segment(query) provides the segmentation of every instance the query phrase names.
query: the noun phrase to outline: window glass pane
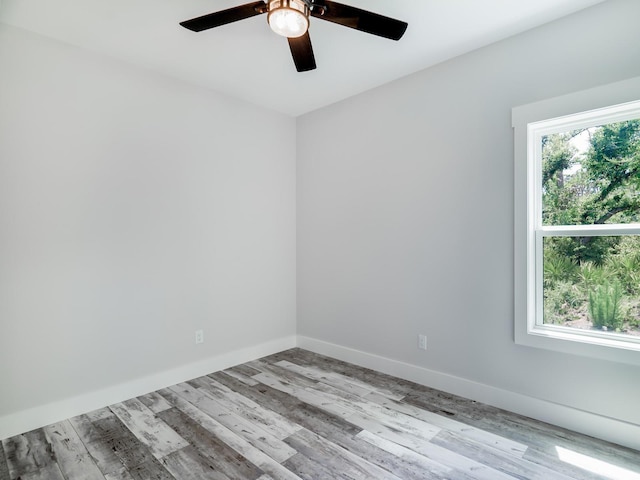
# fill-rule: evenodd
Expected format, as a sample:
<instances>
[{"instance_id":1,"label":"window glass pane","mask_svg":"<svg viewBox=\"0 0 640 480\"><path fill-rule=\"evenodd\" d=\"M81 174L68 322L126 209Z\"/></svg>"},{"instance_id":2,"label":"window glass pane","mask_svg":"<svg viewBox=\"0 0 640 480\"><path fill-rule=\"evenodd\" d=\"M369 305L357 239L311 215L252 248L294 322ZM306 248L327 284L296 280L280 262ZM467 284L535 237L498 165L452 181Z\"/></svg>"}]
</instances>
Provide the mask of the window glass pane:
<instances>
[{"instance_id":1,"label":"window glass pane","mask_svg":"<svg viewBox=\"0 0 640 480\"><path fill-rule=\"evenodd\" d=\"M547 325L557 325L579 329L602 332L610 332L640 337L640 236L636 235L620 236L560 237L544 237L543 242L544 269L543 276L543 323Z\"/></svg>"},{"instance_id":2,"label":"window glass pane","mask_svg":"<svg viewBox=\"0 0 640 480\"><path fill-rule=\"evenodd\" d=\"M636 119L582 129L547 135L542 138L542 225L583 225L613 223L624 224L640 222L640 119Z\"/></svg>"}]
</instances>

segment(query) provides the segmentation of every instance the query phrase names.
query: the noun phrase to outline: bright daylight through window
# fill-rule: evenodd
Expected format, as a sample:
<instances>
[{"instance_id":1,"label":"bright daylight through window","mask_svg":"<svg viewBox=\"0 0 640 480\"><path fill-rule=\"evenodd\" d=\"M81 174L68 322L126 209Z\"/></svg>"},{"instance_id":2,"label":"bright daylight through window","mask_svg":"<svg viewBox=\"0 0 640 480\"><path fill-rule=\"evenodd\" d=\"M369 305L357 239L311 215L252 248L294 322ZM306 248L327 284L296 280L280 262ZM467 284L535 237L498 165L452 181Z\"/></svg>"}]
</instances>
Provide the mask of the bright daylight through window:
<instances>
[{"instance_id":1,"label":"bright daylight through window","mask_svg":"<svg viewBox=\"0 0 640 480\"><path fill-rule=\"evenodd\" d=\"M635 119L587 127L567 125L568 130L536 136L535 161L538 181L536 202L542 202L536 229L542 263L539 291L542 303L537 320L538 325L553 325L574 329L576 333L629 336L628 341L640 341L640 200L640 105Z\"/></svg>"},{"instance_id":2,"label":"bright daylight through window","mask_svg":"<svg viewBox=\"0 0 640 480\"><path fill-rule=\"evenodd\" d=\"M516 130L516 162L526 163L516 167L516 242L522 238L524 247L516 245L516 290L521 285L524 318L516 318L516 342L527 345L591 355L590 347L625 350L637 359L631 363L640 363L640 101L631 101L611 106L534 121L526 121L528 113L514 109L514 126ZM578 350L551 345L573 342L584 345ZM519 187L527 189L518 202ZM526 221L518 222L519 214L525 214ZM518 268L520 250L523 268ZM530 337L544 338L544 344ZM516 291L516 310L518 310L518 291ZM525 279L519 279L518 271Z\"/></svg>"}]
</instances>

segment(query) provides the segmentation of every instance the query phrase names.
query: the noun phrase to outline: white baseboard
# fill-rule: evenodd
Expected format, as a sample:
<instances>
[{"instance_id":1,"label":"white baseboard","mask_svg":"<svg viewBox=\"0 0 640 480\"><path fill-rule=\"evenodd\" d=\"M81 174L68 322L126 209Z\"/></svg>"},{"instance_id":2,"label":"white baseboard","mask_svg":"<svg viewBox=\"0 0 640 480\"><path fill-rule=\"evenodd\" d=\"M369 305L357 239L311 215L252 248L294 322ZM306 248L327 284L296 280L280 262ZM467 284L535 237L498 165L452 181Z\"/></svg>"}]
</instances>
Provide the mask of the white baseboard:
<instances>
[{"instance_id":1,"label":"white baseboard","mask_svg":"<svg viewBox=\"0 0 640 480\"><path fill-rule=\"evenodd\" d=\"M342 346L298 335L298 347L417 383L516 413L621 445L640 450L640 425L630 423L563 405L505 390L387 358Z\"/></svg>"},{"instance_id":2,"label":"white baseboard","mask_svg":"<svg viewBox=\"0 0 640 480\"><path fill-rule=\"evenodd\" d=\"M0 439L10 437L100 408L201 376L295 347L296 343L296 336L290 336L208 358L204 360L136 379L70 398L6 415L0 418Z\"/></svg>"},{"instance_id":3,"label":"white baseboard","mask_svg":"<svg viewBox=\"0 0 640 480\"><path fill-rule=\"evenodd\" d=\"M566 406L505 390L365 352L303 336L291 336L211 357L204 360L63 400L17 412L0 418L0 439L6 438L169 386L213 372L298 346L304 349L368 368L533 418L621 445L640 450L640 425L633 424Z\"/></svg>"}]
</instances>

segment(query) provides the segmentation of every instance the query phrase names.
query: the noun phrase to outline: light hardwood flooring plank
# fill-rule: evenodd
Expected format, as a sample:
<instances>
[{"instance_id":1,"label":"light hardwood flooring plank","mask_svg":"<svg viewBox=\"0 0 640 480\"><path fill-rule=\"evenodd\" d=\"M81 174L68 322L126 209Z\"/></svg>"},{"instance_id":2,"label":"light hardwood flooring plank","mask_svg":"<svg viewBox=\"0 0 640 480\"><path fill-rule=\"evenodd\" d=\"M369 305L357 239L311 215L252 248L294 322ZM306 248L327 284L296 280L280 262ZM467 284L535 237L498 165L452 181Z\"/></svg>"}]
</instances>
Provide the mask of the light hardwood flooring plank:
<instances>
[{"instance_id":1,"label":"light hardwood flooring plank","mask_svg":"<svg viewBox=\"0 0 640 480\"><path fill-rule=\"evenodd\" d=\"M224 370L226 374L235 378L250 386L254 386L258 383L250 377L260 372L248 367L245 369L239 369L236 367L235 367Z\"/></svg>"},{"instance_id":2,"label":"light hardwood flooring plank","mask_svg":"<svg viewBox=\"0 0 640 480\"><path fill-rule=\"evenodd\" d=\"M123 427L114 414L107 408L101 410L108 413L108 416L103 415L101 419L106 421L96 426L92 420L97 416L87 414L74 417L68 420L74 429L101 471L105 476L114 475L123 470L124 466L120 458L116 453L118 451L109 447L109 443L115 442L120 432L119 428ZM113 428L108 428L108 424L114 424Z\"/></svg>"},{"instance_id":3,"label":"light hardwood flooring plank","mask_svg":"<svg viewBox=\"0 0 640 480\"><path fill-rule=\"evenodd\" d=\"M505 474L497 470L470 459L457 453L429 442L416 449L411 448L414 452L419 454L434 462L451 467L455 466L455 470L458 470L470 478L478 480L512 480L517 477ZM392 453L398 444L367 431L362 431L358 437Z\"/></svg>"},{"instance_id":4,"label":"light hardwood flooring plank","mask_svg":"<svg viewBox=\"0 0 640 480\"><path fill-rule=\"evenodd\" d=\"M333 473L330 478L361 479L366 480L374 479L379 480L401 480L399 477L371 463L314 433L303 429L286 439L287 443L305 456L321 464Z\"/></svg>"},{"instance_id":5,"label":"light hardwood flooring plank","mask_svg":"<svg viewBox=\"0 0 640 480\"><path fill-rule=\"evenodd\" d=\"M299 416L298 422L306 428L338 446L379 467L396 475L401 478L422 478L425 472L423 465L413 462L406 456L398 456L360 439L357 435L362 430L342 418L328 414L317 408L310 405L305 405L295 411ZM437 469L431 469L429 477L433 479L450 480L449 476L443 474L439 475L436 474ZM443 470L449 471L444 467Z\"/></svg>"},{"instance_id":6,"label":"light hardwood flooring plank","mask_svg":"<svg viewBox=\"0 0 640 480\"><path fill-rule=\"evenodd\" d=\"M533 446L533 450L539 450L557 458L557 447L562 447L591 456L605 462L613 463L633 469L640 465L640 457L638 451L603 441L562 428L498 409L493 415L484 417L478 422L480 427L487 430L509 432L514 438L520 436L524 442Z\"/></svg>"},{"instance_id":7,"label":"light hardwood flooring plank","mask_svg":"<svg viewBox=\"0 0 640 480\"><path fill-rule=\"evenodd\" d=\"M346 421L355 425L362 429L373 433L380 437L418 452L425 447L436 434L432 431L425 432L415 431L408 431L405 429L400 429L381 423L377 419L359 414L355 414L345 418Z\"/></svg>"},{"instance_id":8,"label":"light hardwood flooring plank","mask_svg":"<svg viewBox=\"0 0 640 480\"><path fill-rule=\"evenodd\" d=\"M327 411L341 416L351 423L362 428L370 428L375 424L379 431L388 431L391 435L396 431L405 436L411 441L428 441L440 431L440 429L428 423L400 412L394 411L346 392L342 395L329 385L316 385L316 388L304 388L303 384L285 383L271 374L261 373L253 377L253 378L272 387L288 393L305 402Z\"/></svg>"},{"instance_id":9,"label":"light hardwood flooring plank","mask_svg":"<svg viewBox=\"0 0 640 480\"><path fill-rule=\"evenodd\" d=\"M153 412L156 414L173 407L158 393L156 392L153 392L137 397L137 399Z\"/></svg>"},{"instance_id":10,"label":"light hardwood flooring plank","mask_svg":"<svg viewBox=\"0 0 640 480\"><path fill-rule=\"evenodd\" d=\"M245 439L217 421L170 389L165 389L158 391L172 404L212 434L266 473L277 479L286 480L299 480L299 477L292 473L271 457L255 447Z\"/></svg>"},{"instance_id":11,"label":"light hardwood flooring plank","mask_svg":"<svg viewBox=\"0 0 640 480\"><path fill-rule=\"evenodd\" d=\"M283 467L295 474L299 478L305 480L330 479L336 478L334 473L322 463L312 460L300 453L297 454L283 462Z\"/></svg>"},{"instance_id":12,"label":"light hardwood flooring plank","mask_svg":"<svg viewBox=\"0 0 640 480\"><path fill-rule=\"evenodd\" d=\"M70 419L71 423L101 470L106 475L115 475L122 470L122 465L126 468L130 476L134 479L149 479L172 480L173 478L154 456L146 444L140 441L122 422L115 414L108 409L101 409L95 412Z\"/></svg>"},{"instance_id":13,"label":"light hardwood flooring plank","mask_svg":"<svg viewBox=\"0 0 640 480\"><path fill-rule=\"evenodd\" d=\"M38 429L30 432L3 440L3 445L5 452L10 479L14 480L18 479L41 480L65 480L56 461L52 446L47 439L44 430Z\"/></svg>"},{"instance_id":14,"label":"light hardwood flooring plank","mask_svg":"<svg viewBox=\"0 0 640 480\"><path fill-rule=\"evenodd\" d=\"M127 467L129 475L135 480L177 480L174 476L170 474L164 466L160 464L158 460L152 457L149 460L131 467Z\"/></svg>"},{"instance_id":15,"label":"light hardwood flooring plank","mask_svg":"<svg viewBox=\"0 0 640 480\"><path fill-rule=\"evenodd\" d=\"M288 382L269 373L261 373L254 376L253 378L270 387L293 396L301 401L318 407L330 413L338 415L345 418L358 412L348 403L327 398L317 390L307 388Z\"/></svg>"},{"instance_id":16,"label":"light hardwood flooring plank","mask_svg":"<svg viewBox=\"0 0 640 480\"><path fill-rule=\"evenodd\" d=\"M460 454L479 463L489 466L504 473L520 478L524 478L528 480L570 480L570 477L542 465L495 450L490 445L486 445L450 431L443 431L432 440L433 444L446 448L446 449Z\"/></svg>"},{"instance_id":17,"label":"light hardwood flooring plank","mask_svg":"<svg viewBox=\"0 0 640 480\"><path fill-rule=\"evenodd\" d=\"M390 391L394 397L401 398L410 390L405 382L395 377L366 368L314 353L303 349L296 348L267 357L261 360L273 363L283 360L289 361L299 365L319 368L328 371L343 375L347 377L360 380L383 391Z\"/></svg>"},{"instance_id":18,"label":"light hardwood flooring plank","mask_svg":"<svg viewBox=\"0 0 640 480\"><path fill-rule=\"evenodd\" d=\"M114 419L114 413L107 407L102 408L98 409L89 412L83 415L90 421L94 422L105 419Z\"/></svg>"},{"instance_id":19,"label":"light hardwood flooring plank","mask_svg":"<svg viewBox=\"0 0 640 480\"><path fill-rule=\"evenodd\" d=\"M254 387L249 387L236 379L227 375L226 372L217 372L208 376L218 382L250 399L268 409L278 413L296 424L306 427L300 420L305 417L305 408L310 406L306 403L301 401L295 397L276 389L270 387L261 383ZM354 428L356 434L360 429Z\"/></svg>"},{"instance_id":20,"label":"light hardwood flooring plank","mask_svg":"<svg viewBox=\"0 0 640 480\"><path fill-rule=\"evenodd\" d=\"M300 366L288 361L282 360L275 363L274 365L296 373L321 383L324 383L349 393L363 397L368 394L374 392L374 388L355 379L343 376L339 374L333 374L318 368Z\"/></svg>"},{"instance_id":21,"label":"light hardwood flooring plank","mask_svg":"<svg viewBox=\"0 0 640 480\"><path fill-rule=\"evenodd\" d=\"M387 398L374 392L366 396L365 398L378 404L395 411L401 412L424 421L442 429L457 433L470 439L478 441L485 445L517 457L522 457L525 453L528 447L527 445L486 431L455 420L448 416L431 412L403 402L398 402Z\"/></svg>"},{"instance_id":22,"label":"light hardwood flooring plank","mask_svg":"<svg viewBox=\"0 0 640 480\"><path fill-rule=\"evenodd\" d=\"M424 472L420 465L391 454L371 444L353 437L362 430L342 418L328 413L316 407L300 401L284 393L266 386L257 389L249 388L223 373L219 372L209 375L232 389L249 397L262 404L267 405L292 421L320 435L339 446L386 470L396 473L400 478L411 479L423 478ZM451 480L448 476L436 476L432 471L429 478L445 480ZM464 480L464 476L459 479Z\"/></svg>"},{"instance_id":23,"label":"light hardwood flooring plank","mask_svg":"<svg viewBox=\"0 0 640 480\"><path fill-rule=\"evenodd\" d=\"M507 437L520 443L527 444L528 448L523 458L537 464L549 467L555 471L571 477L590 479L598 477L559 460L556 449L557 446L573 448L594 458L633 470L640 464L640 456L639 452L586 436L555 426L450 394L415 384L414 390L405 397L404 401L423 409L448 413L448 417L473 426L484 431Z\"/></svg>"},{"instance_id":24,"label":"light hardwood flooring plank","mask_svg":"<svg viewBox=\"0 0 640 480\"><path fill-rule=\"evenodd\" d=\"M224 372L231 371L242 374L243 375L250 378L251 377L256 374L260 372L252 367L245 363L246 364L237 365L226 370L224 370Z\"/></svg>"},{"instance_id":25,"label":"light hardwood flooring plank","mask_svg":"<svg viewBox=\"0 0 640 480\"><path fill-rule=\"evenodd\" d=\"M227 409L204 391L194 388L190 385L183 383L170 389L191 403L223 425L244 438L250 443L280 463L293 456L296 452L279 439L260 426L252 423Z\"/></svg>"},{"instance_id":26,"label":"light hardwood flooring plank","mask_svg":"<svg viewBox=\"0 0 640 480\"><path fill-rule=\"evenodd\" d=\"M329 383L321 382L314 384L309 384L304 375L310 369L299 369L294 369L298 375L289 378L285 381L278 376L283 370L271 369L269 373L260 373L252 378L291 394L295 395L304 400L317 406L325 405L337 412L336 406L340 406L344 416L348 416L355 413L365 417L374 415L380 422L393 428L404 428L408 430L420 432L425 435L436 435L440 428L398 410L390 409L368 399L333 386ZM319 369L314 369L313 376L319 376ZM281 364L294 365L289 362L277 362ZM286 371L294 371L291 367Z\"/></svg>"},{"instance_id":27,"label":"light hardwood flooring plank","mask_svg":"<svg viewBox=\"0 0 640 480\"><path fill-rule=\"evenodd\" d=\"M455 465L446 465L418 453L413 450L396 443L375 435L367 431L362 431L358 436L358 438L369 444L374 445L384 451L412 465L414 465L418 476L411 478L419 478L420 475L426 478L443 479L471 480L473 477L457 469Z\"/></svg>"},{"instance_id":28,"label":"light hardwood flooring plank","mask_svg":"<svg viewBox=\"0 0 640 480\"><path fill-rule=\"evenodd\" d=\"M282 359L274 364L278 366L297 373L301 375L309 378L329 385L340 390L363 397L373 392L394 400L401 400L404 395L400 395L388 389L374 386L353 377L349 377L338 373L333 373L316 367L302 366L296 364Z\"/></svg>"},{"instance_id":29,"label":"light hardwood flooring plank","mask_svg":"<svg viewBox=\"0 0 640 480\"><path fill-rule=\"evenodd\" d=\"M248 363L255 369L260 371L257 374L251 377L255 380L257 376L264 375L274 377L279 379L284 384L291 383L306 388L316 388L319 383L318 381L305 376L293 371L259 359Z\"/></svg>"},{"instance_id":30,"label":"light hardwood flooring plank","mask_svg":"<svg viewBox=\"0 0 640 480\"><path fill-rule=\"evenodd\" d=\"M8 467L5 454L3 445L1 441L0 442L0 480L10 480Z\"/></svg>"},{"instance_id":31,"label":"light hardwood flooring plank","mask_svg":"<svg viewBox=\"0 0 640 480\"><path fill-rule=\"evenodd\" d=\"M162 459L162 463L165 467L176 479L185 480L232 480L232 479L216 469L207 458L202 456L194 447L190 446L173 452Z\"/></svg>"},{"instance_id":32,"label":"light hardwood flooring plank","mask_svg":"<svg viewBox=\"0 0 640 480\"><path fill-rule=\"evenodd\" d=\"M51 443L54 454L61 471L66 478L81 478L87 480L105 480L104 476L97 466L87 449L72 426L69 421L65 421L47 426L44 430L47 440Z\"/></svg>"},{"instance_id":33,"label":"light hardwood flooring plank","mask_svg":"<svg viewBox=\"0 0 640 480\"><path fill-rule=\"evenodd\" d=\"M106 480L133 480L133 478L126 468L126 467L122 466L119 470L106 474L105 477Z\"/></svg>"},{"instance_id":34,"label":"light hardwood flooring plank","mask_svg":"<svg viewBox=\"0 0 640 480\"><path fill-rule=\"evenodd\" d=\"M502 415L502 411L497 408L482 404L450 394L420 386L416 386L416 391L408 393L403 402L417 407L424 410L433 412L500 436L507 436L516 442L528 445L529 449L536 448L546 449L559 438L554 428L544 429L536 431L537 426L530 427L524 418L520 419L516 414L510 414L505 418L497 421Z\"/></svg>"},{"instance_id":35,"label":"light hardwood flooring plank","mask_svg":"<svg viewBox=\"0 0 640 480\"><path fill-rule=\"evenodd\" d=\"M329 432L340 432L350 436L356 435L362 429L348 422L341 416L332 414L320 408L302 401L293 396L264 385L259 388L248 388L240 384L234 379L215 374L215 377L243 395L263 404L302 428L322 434L326 437Z\"/></svg>"},{"instance_id":36,"label":"light hardwood flooring plank","mask_svg":"<svg viewBox=\"0 0 640 480\"><path fill-rule=\"evenodd\" d=\"M111 411L120 419L139 440L147 446L155 457L159 459L176 451L188 446L188 442L181 437L156 416L156 415L137 399L131 399L124 402L115 404L110 406Z\"/></svg>"},{"instance_id":37,"label":"light hardwood flooring plank","mask_svg":"<svg viewBox=\"0 0 640 480\"><path fill-rule=\"evenodd\" d=\"M239 478L251 480L260 476L263 472L249 461L211 433L193 419L175 407L160 413L160 417L179 434L188 441L195 450L204 460L211 470L219 471L227 477L232 479Z\"/></svg>"},{"instance_id":38,"label":"light hardwood flooring plank","mask_svg":"<svg viewBox=\"0 0 640 480\"><path fill-rule=\"evenodd\" d=\"M259 425L277 438L282 439L300 430L299 426L271 410L263 407L250 399L231 390L210 377L202 377L187 383L193 386L201 389L205 391L224 407L249 421Z\"/></svg>"},{"instance_id":39,"label":"light hardwood flooring plank","mask_svg":"<svg viewBox=\"0 0 640 480\"><path fill-rule=\"evenodd\" d=\"M577 466L561 461L558 457L557 452L552 453L538 450L534 448L530 448L523 458L534 464L549 468L557 473L565 475L570 478L584 480L591 480L602 479L603 477L599 475L580 468ZM617 466L623 466L624 462L615 460L608 463ZM637 465L640 465L640 457L635 467L630 467L630 470L640 473L640 469L638 469ZM593 451L589 456L595 459L599 459L599 452ZM609 476L607 480L612 480Z\"/></svg>"}]
</instances>

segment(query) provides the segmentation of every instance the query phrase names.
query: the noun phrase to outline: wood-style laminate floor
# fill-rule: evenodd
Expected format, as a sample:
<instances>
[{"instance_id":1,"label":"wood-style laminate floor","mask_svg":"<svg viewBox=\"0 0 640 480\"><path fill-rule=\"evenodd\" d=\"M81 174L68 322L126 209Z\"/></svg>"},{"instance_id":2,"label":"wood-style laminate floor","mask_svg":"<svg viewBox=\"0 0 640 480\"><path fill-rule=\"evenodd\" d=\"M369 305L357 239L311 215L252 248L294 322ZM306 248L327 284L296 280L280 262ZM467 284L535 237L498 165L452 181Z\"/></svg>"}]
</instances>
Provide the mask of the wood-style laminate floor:
<instances>
[{"instance_id":1,"label":"wood-style laminate floor","mask_svg":"<svg viewBox=\"0 0 640 480\"><path fill-rule=\"evenodd\" d=\"M296 348L123 402L49 426L3 440L0 444L0 480L49 480L252 479L365 479L369 480L402 479L494 480L507 479L640 479L640 453L465 399Z\"/></svg>"}]
</instances>

